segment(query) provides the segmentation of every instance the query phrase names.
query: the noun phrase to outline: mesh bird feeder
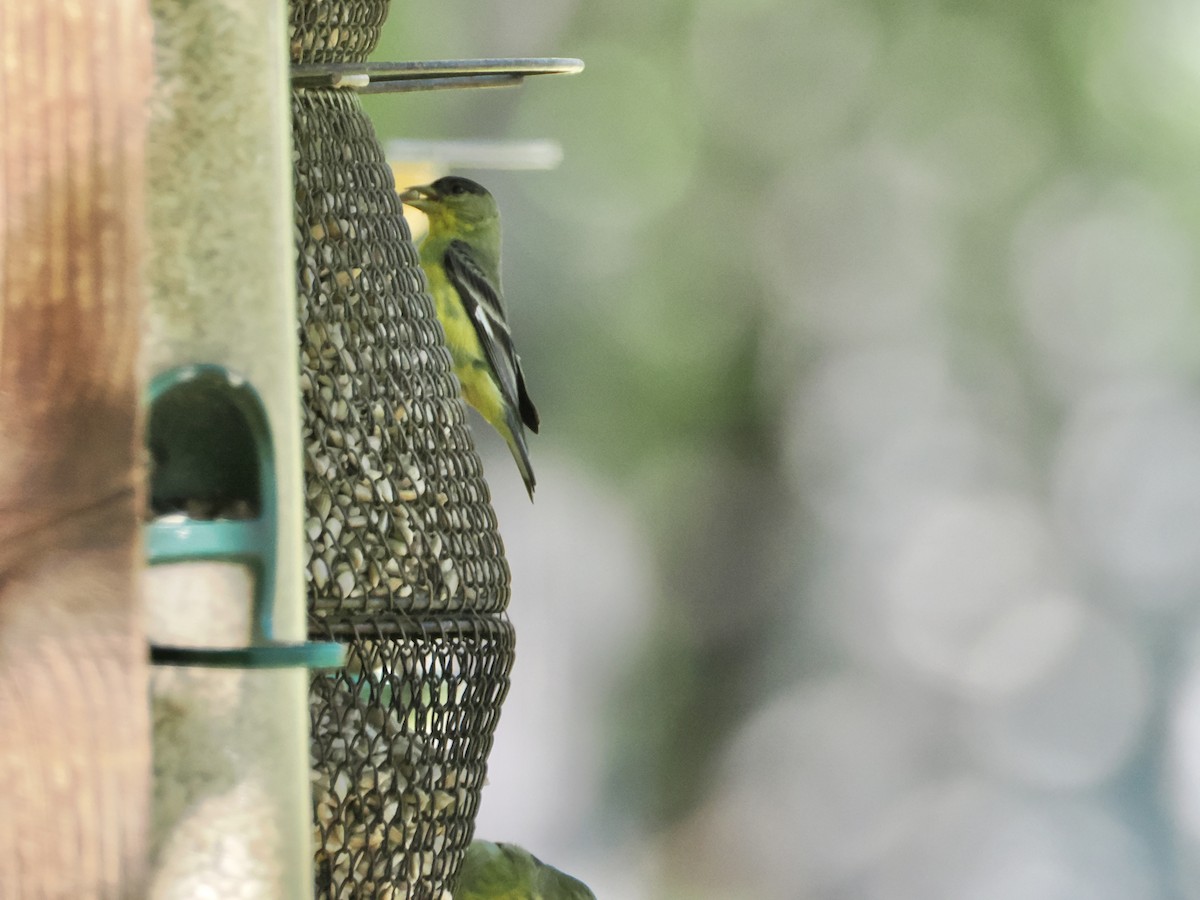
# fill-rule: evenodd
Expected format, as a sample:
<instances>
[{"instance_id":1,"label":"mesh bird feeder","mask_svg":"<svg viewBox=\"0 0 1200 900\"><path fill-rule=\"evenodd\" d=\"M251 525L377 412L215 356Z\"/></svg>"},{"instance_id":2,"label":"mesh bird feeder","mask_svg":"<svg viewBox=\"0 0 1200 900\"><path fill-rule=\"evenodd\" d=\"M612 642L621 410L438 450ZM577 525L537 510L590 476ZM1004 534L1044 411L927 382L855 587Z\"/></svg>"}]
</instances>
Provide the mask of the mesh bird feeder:
<instances>
[{"instance_id":1,"label":"mesh bird feeder","mask_svg":"<svg viewBox=\"0 0 1200 900\"><path fill-rule=\"evenodd\" d=\"M295 2L291 6L295 212L308 547L307 574L311 639L346 644L350 661L342 671L313 674L310 690L316 896L324 898L379 897L439 898L445 896L471 835L489 753L513 658L514 633L506 614L510 572L443 338L383 151L354 91L372 80L363 61L378 39L387 1Z\"/></svg>"}]
</instances>

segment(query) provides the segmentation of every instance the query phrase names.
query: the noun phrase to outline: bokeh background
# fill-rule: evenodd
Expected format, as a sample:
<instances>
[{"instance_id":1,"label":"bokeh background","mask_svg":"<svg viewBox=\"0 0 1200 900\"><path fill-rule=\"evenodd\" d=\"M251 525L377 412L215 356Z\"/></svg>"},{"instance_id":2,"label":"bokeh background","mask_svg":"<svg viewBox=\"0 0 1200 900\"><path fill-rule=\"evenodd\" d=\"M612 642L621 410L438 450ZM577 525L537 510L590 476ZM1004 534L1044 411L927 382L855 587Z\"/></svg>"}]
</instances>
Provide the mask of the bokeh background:
<instances>
[{"instance_id":1,"label":"bokeh background","mask_svg":"<svg viewBox=\"0 0 1200 900\"><path fill-rule=\"evenodd\" d=\"M531 507L503 444L473 417L512 566L519 652L478 820L479 836L517 842L590 882L601 899L1131 900L1200 896L1200 388L1200 283L1200 6L1185 0L890 2L886 0L396 0L377 59L573 55L588 63L582 76L532 78L523 88L367 98L382 138L556 138L566 158L555 172L475 173L501 199L509 312L544 429L531 443L540 489Z\"/></svg>"}]
</instances>

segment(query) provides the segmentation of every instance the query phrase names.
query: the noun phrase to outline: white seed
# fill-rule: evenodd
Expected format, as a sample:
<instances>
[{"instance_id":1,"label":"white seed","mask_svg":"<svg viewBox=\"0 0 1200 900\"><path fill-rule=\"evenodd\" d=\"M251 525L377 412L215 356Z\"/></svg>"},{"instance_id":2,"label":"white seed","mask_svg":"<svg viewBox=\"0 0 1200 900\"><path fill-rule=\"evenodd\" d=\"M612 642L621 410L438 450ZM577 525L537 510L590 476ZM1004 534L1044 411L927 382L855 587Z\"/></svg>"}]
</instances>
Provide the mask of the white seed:
<instances>
[{"instance_id":1,"label":"white seed","mask_svg":"<svg viewBox=\"0 0 1200 900\"><path fill-rule=\"evenodd\" d=\"M459 574L455 568L444 570L444 582L449 598L453 599L457 595L460 584Z\"/></svg>"},{"instance_id":2,"label":"white seed","mask_svg":"<svg viewBox=\"0 0 1200 900\"><path fill-rule=\"evenodd\" d=\"M344 826L340 823L336 823L327 829L323 848L330 853L336 853L344 848L346 843Z\"/></svg>"},{"instance_id":3,"label":"white seed","mask_svg":"<svg viewBox=\"0 0 1200 900\"><path fill-rule=\"evenodd\" d=\"M323 520L327 520L333 504L333 500L329 492L323 490L317 497L314 503L314 508L318 517Z\"/></svg>"},{"instance_id":4,"label":"white seed","mask_svg":"<svg viewBox=\"0 0 1200 900\"><path fill-rule=\"evenodd\" d=\"M314 584L319 588L324 588L329 580L330 574L329 569L325 561L318 556L310 562L309 569L313 579Z\"/></svg>"},{"instance_id":5,"label":"white seed","mask_svg":"<svg viewBox=\"0 0 1200 900\"><path fill-rule=\"evenodd\" d=\"M390 481L381 477L375 483L379 498L382 502L389 505L394 502L394 490Z\"/></svg>"}]
</instances>

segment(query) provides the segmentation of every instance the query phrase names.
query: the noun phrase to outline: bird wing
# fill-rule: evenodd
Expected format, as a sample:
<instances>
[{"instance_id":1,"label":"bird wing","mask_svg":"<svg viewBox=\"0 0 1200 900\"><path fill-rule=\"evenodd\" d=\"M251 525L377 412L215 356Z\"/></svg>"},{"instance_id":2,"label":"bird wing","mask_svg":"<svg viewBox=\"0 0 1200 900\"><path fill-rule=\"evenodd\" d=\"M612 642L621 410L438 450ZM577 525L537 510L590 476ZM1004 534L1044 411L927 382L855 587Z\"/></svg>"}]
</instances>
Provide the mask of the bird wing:
<instances>
[{"instance_id":1,"label":"bird wing","mask_svg":"<svg viewBox=\"0 0 1200 900\"><path fill-rule=\"evenodd\" d=\"M539 416L528 394L520 364L503 311L503 302L497 287L491 282L477 260L469 244L461 240L453 240L448 244L443 257L443 267L451 283L456 290L469 316L502 394L510 407L519 410L522 421L536 434L539 426Z\"/></svg>"}]
</instances>

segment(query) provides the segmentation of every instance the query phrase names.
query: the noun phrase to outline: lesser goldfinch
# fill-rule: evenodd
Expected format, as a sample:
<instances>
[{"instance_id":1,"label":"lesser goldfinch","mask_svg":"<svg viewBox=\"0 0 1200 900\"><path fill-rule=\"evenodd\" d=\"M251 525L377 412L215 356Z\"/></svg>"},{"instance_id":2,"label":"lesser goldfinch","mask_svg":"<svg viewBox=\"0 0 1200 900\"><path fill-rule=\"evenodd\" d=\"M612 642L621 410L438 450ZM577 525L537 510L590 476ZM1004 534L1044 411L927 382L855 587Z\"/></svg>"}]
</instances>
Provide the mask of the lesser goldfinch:
<instances>
[{"instance_id":1,"label":"lesser goldfinch","mask_svg":"<svg viewBox=\"0 0 1200 900\"><path fill-rule=\"evenodd\" d=\"M475 840L468 848L461 866L453 896L454 900L596 900L594 893L582 882L539 860L521 847L511 844Z\"/></svg>"},{"instance_id":2,"label":"lesser goldfinch","mask_svg":"<svg viewBox=\"0 0 1200 900\"><path fill-rule=\"evenodd\" d=\"M500 278L500 252L501 236L498 207L492 195L475 181L457 176L446 176L428 185L411 187L400 195L403 202L427 214L430 228L420 247L420 258L465 398L499 433L508 444L532 501L535 482L523 428L538 432L540 417L528 394L520 362L504 312Z\"/></svg>"}]
</instances>

